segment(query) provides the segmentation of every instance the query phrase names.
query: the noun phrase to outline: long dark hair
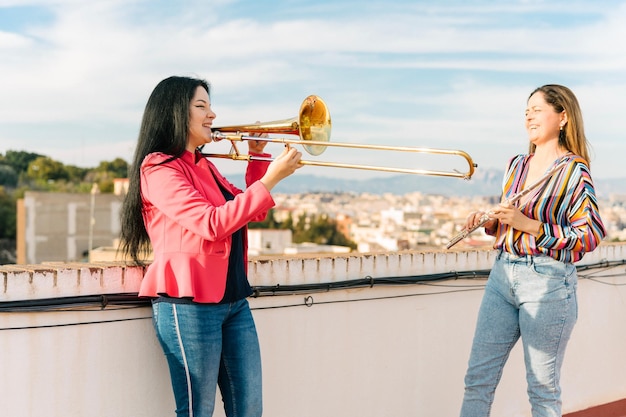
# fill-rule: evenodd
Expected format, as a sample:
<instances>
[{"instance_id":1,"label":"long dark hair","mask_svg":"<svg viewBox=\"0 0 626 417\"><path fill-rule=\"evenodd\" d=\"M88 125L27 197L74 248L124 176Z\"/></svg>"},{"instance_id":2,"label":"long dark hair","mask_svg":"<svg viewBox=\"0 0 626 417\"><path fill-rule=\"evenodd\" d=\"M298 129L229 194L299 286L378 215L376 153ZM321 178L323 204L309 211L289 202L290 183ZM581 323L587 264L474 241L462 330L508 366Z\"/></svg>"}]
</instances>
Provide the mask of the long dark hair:
<instances>
[{"instance_id":1,"label":"long dark hair","mask_svg":"<svg viewBox=\"0 0 626 417\"><path fill-rule=\"evenodd\" d=\"M188 139L188 128L190 109L190 103L195 94L197 87L202 87L210 94L210 84L205 80L187 77L173 76L160 81L152 92L148 100L144 111L133 161L129 169L129 187L121 208L121 236L120 249L125 255L129 255L136 263L141 264L151 249L150 241L143 221L142 210L143 210L140 183L141 164L147 155L154 152L160 152L172 156L168 161L178 158L185 152Z\"/></svg>"},{"instance_id":2,"label":"long dark hair","mask_svg":"<svg viewBox=\"0 0 626 417\"><path fill-rule=\"evenodd\" d=\"M542 92L545 100L558 114L564 111L567 115L567 122L561 131L559 137L559 145L571 152L582 157L587 161L587 165L590 166L590 147L585 134L581 108L577 99L573 92L568 88L564 86L555 84L548 84L534 90L529 96L529 100L535 92ZM531 143L529 146L529 153L534 153L535 145Z\"/></svg>"}]
</instances>

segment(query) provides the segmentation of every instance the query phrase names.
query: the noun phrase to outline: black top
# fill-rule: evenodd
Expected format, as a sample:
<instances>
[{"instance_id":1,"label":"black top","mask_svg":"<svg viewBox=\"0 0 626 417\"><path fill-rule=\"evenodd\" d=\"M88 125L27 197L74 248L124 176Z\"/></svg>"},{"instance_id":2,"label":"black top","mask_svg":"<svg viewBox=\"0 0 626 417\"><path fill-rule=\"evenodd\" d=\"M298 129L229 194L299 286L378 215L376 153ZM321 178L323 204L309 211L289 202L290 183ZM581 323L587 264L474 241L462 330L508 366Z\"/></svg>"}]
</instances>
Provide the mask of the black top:
<instances>
[{"instance_id":1,"label":"black top","mask_svg":"<svg viewBox=\"0 0 626 417\"><path fill-rule=\"evenodd\" d=\"M244 227L233 233L231 250L229 256L229 262L227 276L226 286L224 295L220 303L228 303L238 301L251 295L253 291L249 284L245 270L244 247L244 238L243 240ZM234 196L220 186L223 194L227 201L233 200Z\"/></svg>"}]
</instances>

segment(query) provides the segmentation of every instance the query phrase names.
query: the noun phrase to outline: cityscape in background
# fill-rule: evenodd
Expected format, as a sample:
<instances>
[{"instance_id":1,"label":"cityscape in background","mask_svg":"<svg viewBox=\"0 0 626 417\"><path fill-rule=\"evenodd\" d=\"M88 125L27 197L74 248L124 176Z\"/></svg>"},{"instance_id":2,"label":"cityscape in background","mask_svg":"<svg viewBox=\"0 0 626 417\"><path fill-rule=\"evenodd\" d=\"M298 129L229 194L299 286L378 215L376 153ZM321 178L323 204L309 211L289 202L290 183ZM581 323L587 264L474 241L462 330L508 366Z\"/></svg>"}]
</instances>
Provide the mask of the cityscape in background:
<instances>
[{"instance_id":1,"label":"cityscape in background","mask_svg":"<svg viewBox=\"0 0 626 417\"><path fill-rule=\"evenodd\" d=\"M278 221L288 217L297 218L304 213L308 215L327 215L335 219L346 235L357 244L359 252L371 252L409 250L434 250L445 249L447 244L461 229L470 212L480 210L485 211L498 204L498 196L459 196L453 197L415 192L399 195L389 193L380 195L367 193L327 193L281 194L274 196L277 205L274 211ZM599 200L600 210L607 232L606 241L626 241L626 195L611 195ZM452 248L457 249L480 248L490 247L493 242L493 237L486 235L481 227Z\"/></svg>"},{"instance_id":2,"label":"cityscape in background","mask_svg":"<svg viewBox=\"0 0 626 417\"><path fill-rule=\"evenodd\" d=\"M486 211L497 205L499 200L498 195L447 195L455 190L442 186L440 194L415 191L402 194L346 191L325 191L294 193L277 192L273 194L276 205L271 212L276 224L304 221L326 218L335 223L337 230L346 237L358 253L446 250L447 244L460 232L468 215L473 211ZM35 264L46 261L77 262L122 260L117 250L120 229L119 212L128 179L114 179L114 193L100 193L95 186L90 194L27 191L18 203L16 255L8 263ZM329 242L292 239L292 230L275 230L271 228L249 229L249 256L304 254L348 253L352 249ZM607 230L606 242L626 241L626 193L599 193L598 200L601 215ZM480 228L453 246L451 250L483 249L492 247L493 239ZM457 183L469 183L485 192L494 187L496 175L490 175L488 181L484 178L467 182L456 178ZM425 185L443 178L421 178L415 182Z\"/></svg>"}]
</instances>

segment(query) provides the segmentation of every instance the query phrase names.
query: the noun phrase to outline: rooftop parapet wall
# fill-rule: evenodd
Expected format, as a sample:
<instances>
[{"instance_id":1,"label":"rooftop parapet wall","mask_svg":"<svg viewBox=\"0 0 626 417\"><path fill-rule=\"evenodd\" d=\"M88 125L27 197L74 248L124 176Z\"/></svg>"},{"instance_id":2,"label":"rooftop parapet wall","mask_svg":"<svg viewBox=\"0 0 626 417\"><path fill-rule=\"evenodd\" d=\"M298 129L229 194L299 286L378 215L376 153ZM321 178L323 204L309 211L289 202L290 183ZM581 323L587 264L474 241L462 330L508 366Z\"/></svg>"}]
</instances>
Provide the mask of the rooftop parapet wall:
<instances>
[{"instance_id":1,"label":"rooftop parapet wall","mask_svg":"<svg viewBox=\"0 0 626 417\"><path fill-rule=\"evenodd\" d=\"M461 273L469 271L486 271L490 269L496 255L495 251L476 250L472 251L461 251L405 252L324 256L258 257L249 261L249 275L252 286L299 285L384 277L398 277ZM106 263L77 263L47 262L42 264L0 265L1 292L0 302L107 294L137 294L145 268L120 262ZM626 259L626 244L603 244L593 252L587 255L577 265L593 264L607 259L614 260Z\"/></svg>"},{"instance_id":2,"label":"rooftop parapet wall","mask_svg":"<svg viewBox=\"0 0 626 417\"><path fill-rule=\"evenodd\" d=\"M458 415L463 392L463 379L485 278L496 253L492 251L444 251L327 256L255 258L250 261L250 280L261 296L250 298L262 350L265 414L277 417L361 416L372 417L395 415L409 417ZM145 269L120 263L49 263L34 265L0 265L0 354L3 358L0 387L3 396L2 415L25 417L111 417L173 416L174 404L165 360L152 327L150 306L135 297ZM562 374L565 414L624 399L626 388L624 348L626 335L623 318L626 313L626 273L623 269L626 245L605 244L583 259L579 284L579 319L570 344ZM530 415L525 385L523 354L519 343L511 353L493 407L493 416ZM434 283L421 281L441 276L452 278ZM214 417L225 417L218 406Z\"/></svg>"}]
</instances>

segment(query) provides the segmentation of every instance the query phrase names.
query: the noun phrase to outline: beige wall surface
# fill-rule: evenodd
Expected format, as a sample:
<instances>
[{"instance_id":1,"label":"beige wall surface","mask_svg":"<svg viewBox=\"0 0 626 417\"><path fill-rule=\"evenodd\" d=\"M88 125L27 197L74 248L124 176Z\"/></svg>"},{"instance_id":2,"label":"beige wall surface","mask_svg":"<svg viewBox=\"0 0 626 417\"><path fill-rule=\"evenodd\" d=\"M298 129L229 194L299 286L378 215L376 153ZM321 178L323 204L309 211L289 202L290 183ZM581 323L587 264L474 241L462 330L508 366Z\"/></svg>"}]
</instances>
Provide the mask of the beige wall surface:
<instances>
[{"instance_id":1,"label":"beige wall surface","mask_svg":"<svg viewBox=\"0 0 626 417\"><path fill-rule=\"evenodd\" d=\"M122 197L111 194L80 194L33 192L26 192L24 198L18 202L17 264L36 264L46 261L76 261L87 260L88 249L102 246L111 246L114 239L118 238L120 229L119 212Z\"/></svg>"}]
</instances>

